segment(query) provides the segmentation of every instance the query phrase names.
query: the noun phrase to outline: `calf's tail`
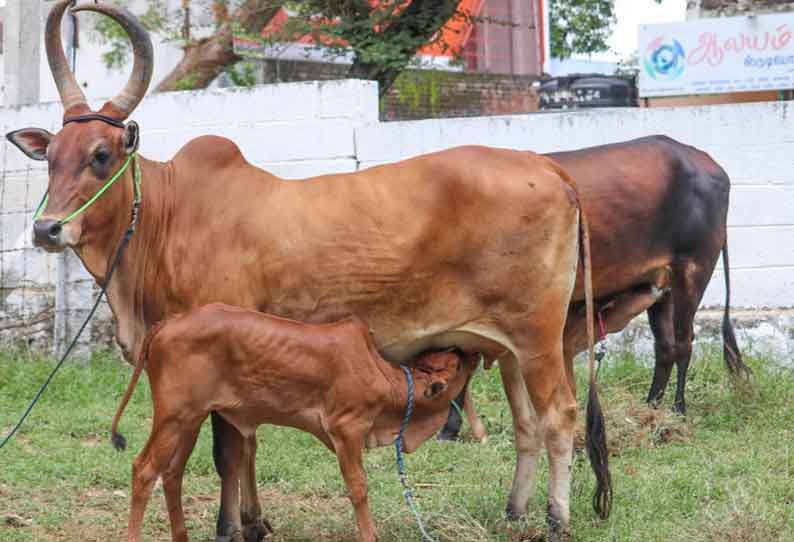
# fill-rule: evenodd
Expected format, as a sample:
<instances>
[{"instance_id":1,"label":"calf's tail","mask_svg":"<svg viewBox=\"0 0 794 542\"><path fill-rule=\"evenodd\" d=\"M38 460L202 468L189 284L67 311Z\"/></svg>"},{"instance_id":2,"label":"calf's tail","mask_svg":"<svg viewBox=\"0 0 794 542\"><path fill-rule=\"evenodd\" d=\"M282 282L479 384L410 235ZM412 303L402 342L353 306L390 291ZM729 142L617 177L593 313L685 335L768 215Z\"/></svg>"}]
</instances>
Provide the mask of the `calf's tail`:
<instances>
[{"instance_id":1,"label":"calf's tail","mask_svg":"<svg viewBox=\"0 0 794 542\"><path fill-rule=\"evenodd\" d=\"M589 389L586 410L586 446L588 455L596 480L596 487L592 499L592 504L595 512L601 519L608 519L611 509L613 492L608 453L604 415L599 400L597 386L594 347L595 340L594 325L594 307L592 287L592 272L589 231L586 217L580 201L579 242L582 257L586 314L586 322L588 341Z\"/></svg>"},{"instance_id":2,"label":"calf's tail","mask_svg":"<svg viewBox=\"0 0 794 542\"><path fill-rule=\"evenodd\" d=\"M148 359L150 346L154 337L162 326L163 321L152 328L147 334L144 339L133 374L112 422L111 431L111 441L115 449L119 451L125 450L127 445L126 438L117 431L118 424L123 413L136 387L142 371Z\"/></svg>"},{"instance_id":3,"label":"calf's tail","mask_svg":"<svg viewBox=\"0 0 794 542\"><path fill-rule=\"evenodd\" d=\"M737 375L748 376L752 374L751 370L743 361L740 353L732 324L730 320L730 276L727 243L727 238L722 249L722 253L726 296L722 324L723 347L724 361L729 372L733 375Z\"/></svg>"}]
</instances>

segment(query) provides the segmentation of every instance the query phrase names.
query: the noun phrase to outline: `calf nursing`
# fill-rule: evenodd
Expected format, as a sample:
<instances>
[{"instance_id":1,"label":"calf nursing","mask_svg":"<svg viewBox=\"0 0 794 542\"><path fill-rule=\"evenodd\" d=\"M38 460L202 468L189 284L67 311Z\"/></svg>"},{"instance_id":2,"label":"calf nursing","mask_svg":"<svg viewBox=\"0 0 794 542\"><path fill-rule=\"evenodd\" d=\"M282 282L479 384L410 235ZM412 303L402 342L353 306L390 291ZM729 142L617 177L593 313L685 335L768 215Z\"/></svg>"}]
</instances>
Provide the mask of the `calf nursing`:
<instances>
[{"instance_id":1,"label":"calf nursing","mask_svg":"<svg viewBox=\"0 0 794 542\"><path fill-rule=\"evenodd\" d=\"M367 501L367 481L362 461L363 448L390 444L396 439L407 401L407 385L402 369L383 360L374 348L367 325L355 317L329 324L311 325L221 304L211 304L159 324L148 335L130 384L113 421L113 444L120 449L127 444L116 428L144 366L148 374L154 406L153 425L148 441L134 462L132 496L128 540L139 541L145 508L156 480L162 476L173 541L188 541L181 502L181 487L184 468L204 420L214 410L245 436L254 435L257 426L267 423L298 428L313 434L336 454L355 511L360 540L368 542L378 539ZM476 355L445 351L422 354L409 365L415 380L415 409L404 437L404 447L409 453L437 432L445 422L449 401L460 392L477 366ZM228 495L235 495L234 501L222 504L239 510L238 487L228 487ZM224 476L224 483L238 484L238 475ZM237 526L234 540L242 540L242 524ZM230 462L231 466L242 464L242 447L237 461Z\"/></svg>"}]
</instances>

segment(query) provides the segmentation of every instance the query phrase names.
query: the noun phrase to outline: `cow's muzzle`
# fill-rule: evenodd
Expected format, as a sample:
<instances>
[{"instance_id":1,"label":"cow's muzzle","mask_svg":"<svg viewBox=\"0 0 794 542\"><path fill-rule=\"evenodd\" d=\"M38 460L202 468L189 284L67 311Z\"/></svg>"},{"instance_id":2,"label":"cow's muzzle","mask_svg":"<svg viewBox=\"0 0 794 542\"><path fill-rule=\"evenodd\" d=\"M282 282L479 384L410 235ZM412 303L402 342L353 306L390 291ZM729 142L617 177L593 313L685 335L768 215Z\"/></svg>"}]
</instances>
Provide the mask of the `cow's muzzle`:
<instances>
[{"instance_id":1,"label":"cow's muzzle","mask_svg":"<svg viewBox=\"0 0 794 542\"><path fill-rule=\"evenodd\" d=\"M48 251L54 252L58 252L64 249L65 245L62 240L63 225L59 221L52 219L41 219L34 222L33 227L33 245L43 248Z\"/></svg>"}]
</instances>

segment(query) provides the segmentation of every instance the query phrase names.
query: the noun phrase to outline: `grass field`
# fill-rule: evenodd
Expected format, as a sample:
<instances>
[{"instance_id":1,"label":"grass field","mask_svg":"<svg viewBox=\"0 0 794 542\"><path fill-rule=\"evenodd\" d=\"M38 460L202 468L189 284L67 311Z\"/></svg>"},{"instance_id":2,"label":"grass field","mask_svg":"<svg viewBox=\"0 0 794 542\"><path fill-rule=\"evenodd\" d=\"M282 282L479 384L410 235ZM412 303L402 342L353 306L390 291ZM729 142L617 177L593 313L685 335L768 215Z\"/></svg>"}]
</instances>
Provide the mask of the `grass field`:
<instances>
[{"instance_id":1,"label":"grass field","mask_svg":"<svg viewBox=\"0 0 794 542\"><path fill-rule=\"evenodd\" d=\"M755 388L734 390L716 353L704 353L694 360L688 389L689 417L685 420L670 413L668 405L653 411L642 403L650 380L650 369L633 359L613 356L600 373L601 395L607 417L615 493L613 513L608 521L598 521L590 507L593 478L583 452L577 454L572 492L572 525L575 541L794 541L794 374L758 357L748 360L755 372ZM108 427L131 370L111 355L96 356L88 368L68 366L60 373L16 439L0 452L0 541L109 541L125 537L131 460L147 438L151 412L148 385L140 385L121 425L130 443L127 453L114 452L108 441ZM501 541L542 540L546 494L546 460L541 467L537 493L523 522L508 523L502 517L514 465L511 419L496 370L478 374L473 389L490 434L489 444L429 442L407 458L407 467L417 490L419 507L438 541ZM344 541L356 539L353 518L334 456L308 435L289 429L264 427L259 430L258 479L264 510L276 530L274 541ZM417 528L401 497L391 446L367 454L371 503L382 541L419 540ZM212 464L208 423L187 468L185 502L191 539L204 541L213 539L219 485ZM24 353L0 353L0 433L5 434L51 368L51 362L33 359ZM151 501L146 524L146 540L170 540L162 492L159 488ZM581 381L579 394L582 399L586 390Z\"/></svg>"}]
</instances>

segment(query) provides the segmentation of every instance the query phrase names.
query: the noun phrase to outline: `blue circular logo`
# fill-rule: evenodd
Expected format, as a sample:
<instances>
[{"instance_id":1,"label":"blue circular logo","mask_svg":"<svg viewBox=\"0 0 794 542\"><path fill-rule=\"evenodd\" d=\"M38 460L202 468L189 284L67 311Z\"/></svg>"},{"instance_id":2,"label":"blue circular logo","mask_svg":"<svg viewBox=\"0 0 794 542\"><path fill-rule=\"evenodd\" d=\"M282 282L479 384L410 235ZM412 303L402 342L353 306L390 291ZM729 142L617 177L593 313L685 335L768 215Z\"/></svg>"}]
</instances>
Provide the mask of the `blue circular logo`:
<instances>
[{"instance_id":1,"label":"blue circular logo","mask_svg":"<svg viewBox=\"0 0 794 542\"><path fill-rule=\"evenodd\" d=\"M685 55L683 47L678 40L672 39L666 40L662 35L652 41L646 48L644 56L644 64L645 70L653 79L662 80L673 80L679 77L683 73L685 65Z\"/></svg>"}]
</instances>

